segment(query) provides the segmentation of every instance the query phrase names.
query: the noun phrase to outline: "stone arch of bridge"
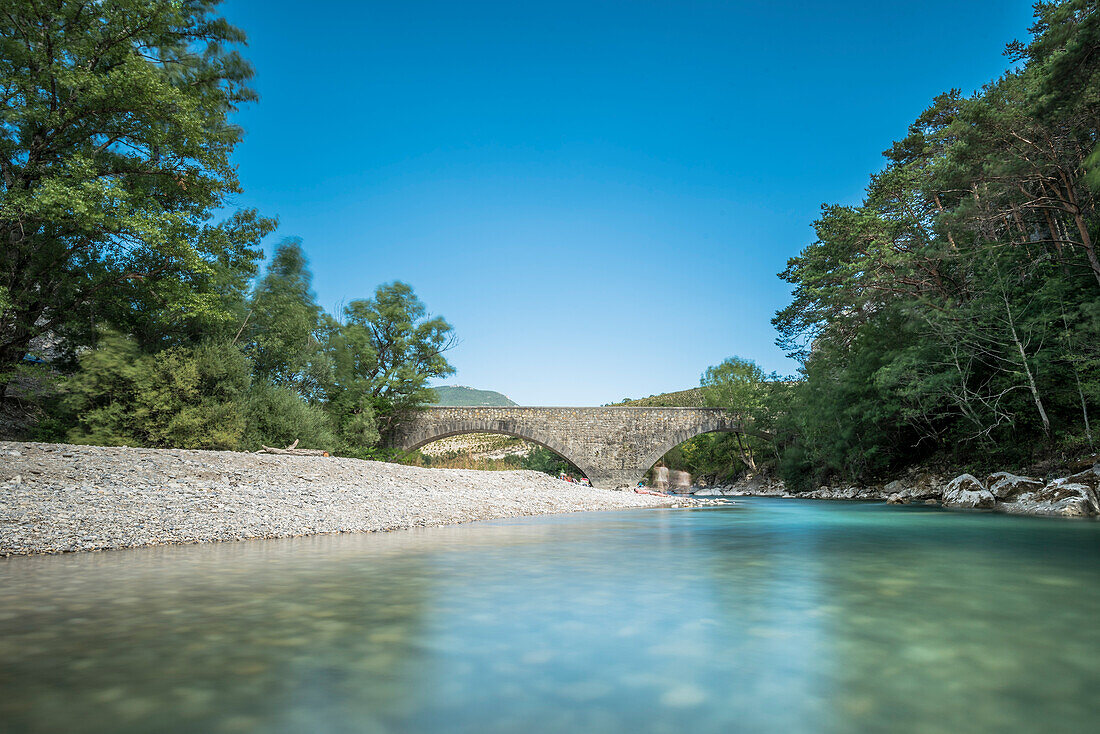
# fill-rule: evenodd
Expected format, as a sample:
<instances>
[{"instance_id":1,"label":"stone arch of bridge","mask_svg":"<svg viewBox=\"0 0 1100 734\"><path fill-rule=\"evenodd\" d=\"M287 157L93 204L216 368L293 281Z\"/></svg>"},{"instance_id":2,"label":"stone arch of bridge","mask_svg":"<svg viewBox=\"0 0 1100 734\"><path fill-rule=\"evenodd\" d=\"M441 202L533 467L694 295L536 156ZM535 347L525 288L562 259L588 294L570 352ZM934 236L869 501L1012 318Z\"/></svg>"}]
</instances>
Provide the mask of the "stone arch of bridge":
<instances>
[{"instance_id":1,"label":"stone arch of bridge","mask_svg":"<svg viewBox=\"0 0 1100 734\"><path fill-rule=\"evenodd\" d=\"M504 435L521 439L550 450L576 467L586 476L591 476L591 468L585 466L583 462L569 455L567 450L551 437L544 436L539 432L493 422L465 422L461 425L441 426L428 437L424 438L418 437L415 443L405 449L405 453L410 453L436 441L453 436L476 433Z\"/></svg>"},{"instance_id":2,"label":"stone arch of bridge","mask_svg":"<svg viewBox=\"0 0 1100 734\"><path fill-rule=\"evenodd\" d=\"M640 476L644 474L670 451L681 444L696 437L710 433L733 433L738 431L731 429L716 429L705 426L677 431L656 447L651 449L645 456L640 468Z\"/></svg>"}]
</instances>

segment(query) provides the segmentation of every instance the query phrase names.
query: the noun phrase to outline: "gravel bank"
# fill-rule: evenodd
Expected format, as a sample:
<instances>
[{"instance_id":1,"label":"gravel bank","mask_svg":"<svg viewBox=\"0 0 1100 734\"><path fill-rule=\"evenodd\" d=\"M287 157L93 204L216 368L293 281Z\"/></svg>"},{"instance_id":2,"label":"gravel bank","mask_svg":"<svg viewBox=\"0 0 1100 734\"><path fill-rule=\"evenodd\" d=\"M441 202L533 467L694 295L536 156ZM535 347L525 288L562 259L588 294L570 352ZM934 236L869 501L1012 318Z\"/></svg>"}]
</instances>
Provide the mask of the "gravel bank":
<instances>
[{"instance_id":1,"label":"gravel bank","mask_svg":"<svg viewBox=\"0 0 1100 734\"><path fill-rule=\"evenodd\" d=\"M428 469L346 458L296 457L229 452L76 446L59 444L0 442L0 556L96 550L167 544L298 536L306 534L386 530L433 526L515 516L674 505L686 501L597 489L566 483L534 471L489 471Z\"/></svg>"}]
</instances>

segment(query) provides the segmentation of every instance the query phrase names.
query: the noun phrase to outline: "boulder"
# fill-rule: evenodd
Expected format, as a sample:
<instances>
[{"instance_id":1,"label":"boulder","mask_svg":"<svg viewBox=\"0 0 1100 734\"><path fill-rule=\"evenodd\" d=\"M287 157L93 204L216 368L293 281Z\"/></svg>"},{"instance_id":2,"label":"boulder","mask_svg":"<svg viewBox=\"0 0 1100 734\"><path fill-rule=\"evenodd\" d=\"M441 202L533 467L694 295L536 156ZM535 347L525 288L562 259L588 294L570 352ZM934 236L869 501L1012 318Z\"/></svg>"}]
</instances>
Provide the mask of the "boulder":
<instances>
[{"instance_id":1,"label":"boulder","mask_svg":"<svg viewBox=\"0 0 1100 734\"><path fill-rule=\"evenodd\" d=\"M834 487L822 486L818 489L803 495L808 498L817 499L840 500L851 500L860 498L862 492L859 488L853 487Z\"/></svg>"},{"instance_id":2,"label":"boulder","mask_svg":"<svg viewBox=\"0 0 1100 734\"><path fill-rule=\"evenodd\" d=\"M1100 489L1100 462L1090 468L1078 473L1069 476L1065 478L1069 482L1088 485L1095 490Z\"/></svg>"},{"instance_id":3,"label":"boulder","mask_svg":"<svg viewBox=\"0 0 1100 734\"><path fill-rule=\"evenodd\" d=\"M996 500L1002 502L1011 501L1022 493L1035 491L1043 486L1043 481L1028 477L1015 475L1008 472L996 472L987 478L986 484Z\"/></svg>"},{"instance_id":4,"label":"boulder","mask_svg":"<svg viewBox=\"0 0 1100 734\"><path fill-rule=\"evenodd\" d=\"M968 473L957 477L950 482L944 490L942 500L944 506L952 508L992 508L995 504L995 499L992 493L976 478Z\"/></svg>"},{"instance_id":5,"label":"boulder","mask_svg":"<svg viewBox=\"0 0 1100 734\"><path fill-rule=\"evenodd\" d=\"M897 494L911 502L917 502L932 499L938 501L942 493L942 480L930 473L925 472L906 478L893 481L883 487L881 494L887 497L893 494Z\"/></svg>"},{"instance_id":6,"label":"boulder","mask_svg":"<svg viewBox=\"0 0 1100 734\"><path fill-rule=\"evenodd\" d=\"M927 472L918 475L913 482L910 492L911 499L925 501L930 499L938 501L941 499L944 489L944 483L943 478Z\"/></svg>"},{"instance_id":7,"label":"boulder","mask_svg":"<svg viewBox=\"0 0 1100 734\"><path fill-rule=\"evenodd\" d=\"M1067 517L1089 517L1100 514L1100 505L1098 501L1096 489L1088 484L1071 481L1072 477L1054 479L1036 491L1021 493L1012 501L999 506L1003 511L1015 514L1037 515Z\"/></svg>"},{"instance_id":8,"label":"boulder","mask_svg":"<svg viewBox=\"0 0 1100 734\"><path fill-rule=\"evenodd\" d=\"M887 498L887 504L909 504L910 500L909 497L899 492L892 492Z\"/></svg>"}]
</instances>

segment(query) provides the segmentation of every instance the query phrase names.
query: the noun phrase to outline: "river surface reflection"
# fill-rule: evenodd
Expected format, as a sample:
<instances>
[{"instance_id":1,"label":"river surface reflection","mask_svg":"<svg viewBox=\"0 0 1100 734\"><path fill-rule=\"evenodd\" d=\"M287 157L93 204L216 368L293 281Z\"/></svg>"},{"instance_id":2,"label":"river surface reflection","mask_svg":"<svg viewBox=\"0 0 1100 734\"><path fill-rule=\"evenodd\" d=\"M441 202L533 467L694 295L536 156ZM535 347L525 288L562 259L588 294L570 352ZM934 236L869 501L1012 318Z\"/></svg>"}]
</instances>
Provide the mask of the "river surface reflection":
<instances>
[{"instance_id":1,"label":"river surface reflection","mask_svg":"<svg viewBox=\"0 0 1100 734\"><path fill-rule=\"evenodd\" d=\"M134 550L94 554L0 560L0 730L11 732L631 732L1079 732L1096 730L1100 684L1100 524L880 505L757 498L724 509L650 510L530 518L428 530Z\"/></svg>"}]
</instances>

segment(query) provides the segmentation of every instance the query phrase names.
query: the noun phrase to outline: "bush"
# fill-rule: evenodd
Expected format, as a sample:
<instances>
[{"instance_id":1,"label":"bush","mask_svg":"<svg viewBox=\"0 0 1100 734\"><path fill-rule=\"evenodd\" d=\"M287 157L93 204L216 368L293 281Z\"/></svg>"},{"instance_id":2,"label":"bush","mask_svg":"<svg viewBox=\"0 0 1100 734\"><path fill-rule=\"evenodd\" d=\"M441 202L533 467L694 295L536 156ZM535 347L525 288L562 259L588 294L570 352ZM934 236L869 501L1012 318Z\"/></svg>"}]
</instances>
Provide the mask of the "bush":
<instances>
[{"instance_id":1,"label":"bush","mask_svg":"<svg viewBox=\"0 0 1100 734\"><path fill-rule=\"evenodd\" d=\"M542 472L556 477L563 472L568 474L583 475L582 471L570 462L549 449L539 446L531 450L521 462L521 468Z\"/></svg>"},{"instance_id":2,"label":"bush","mask_svg":"<svg viewBox=\"0 0 1100 734\"><path fill-rule=\"evenodd\" d=\"M365 397L354 399L349 391L329 405L331 419L336 428L340 445L338 449L340 455L364 459L375 459L382 455L378 452L377 448L381 438L374 408L369 399Z\"/></svg>"},{"instance_id":3,"label":"bush","mask_svg":"<svg viewBox=\"0 0 1100 734\"><path fill-rule=\"evenodd\" d=\"M114 333L107 333L101 336L99 347L80 356L78 372L68 381L64 406L76 422L67 437L75 443L209 449L234 449L238 447L245 428L244 403L250 380L250 366L244 355L232 344L216 343L190 347L174 347L155 354L143 354L133 339Z\"/></svg>"},{"instance_id":4,"label":"bush","mask_svg":"<svg viewBox=\"0 0 1100 734\"><path fill-rule=\"evenodd\" d=\"M294 390L276 386L266 381L260 381L252 385L247 397L246 414L246 427L240 447L249 450L258 450L263 445L283 447L299 439L299 447L336 451L338 441L328 415L318 406L307 403Z\"/></svg>"}]
</instances>

